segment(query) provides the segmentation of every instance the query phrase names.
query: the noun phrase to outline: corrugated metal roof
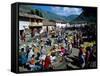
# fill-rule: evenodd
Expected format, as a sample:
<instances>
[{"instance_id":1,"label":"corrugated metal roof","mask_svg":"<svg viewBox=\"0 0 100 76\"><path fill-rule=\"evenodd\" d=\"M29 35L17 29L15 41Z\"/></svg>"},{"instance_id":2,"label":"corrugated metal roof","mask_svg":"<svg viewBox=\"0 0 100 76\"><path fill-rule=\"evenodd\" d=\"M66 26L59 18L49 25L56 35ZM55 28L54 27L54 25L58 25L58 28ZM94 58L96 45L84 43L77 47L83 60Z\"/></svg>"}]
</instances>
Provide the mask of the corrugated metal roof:
<instances>
[{"instance_id":1,"label":"corrugated metal roof","mask_svg":"<svg viewBox=\"0 0 100 76\"><path fill-rule=\"evenodd\" d=\"M40 16L31 14L25 13L19 13L19 16L31 18L41 19L45 19L41 17Z\"/></svg>"}]
</instances>

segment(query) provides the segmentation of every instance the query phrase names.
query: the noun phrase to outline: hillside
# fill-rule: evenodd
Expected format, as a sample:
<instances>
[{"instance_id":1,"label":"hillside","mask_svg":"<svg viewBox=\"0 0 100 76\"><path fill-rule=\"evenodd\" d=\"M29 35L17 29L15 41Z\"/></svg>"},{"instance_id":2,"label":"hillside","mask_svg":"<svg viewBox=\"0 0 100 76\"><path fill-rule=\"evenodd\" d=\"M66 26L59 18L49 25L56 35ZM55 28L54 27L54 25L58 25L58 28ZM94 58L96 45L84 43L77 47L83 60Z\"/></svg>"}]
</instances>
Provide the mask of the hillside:
<instances>
[{"instance_id":1,"label":"hillside","mask_svg":"<svg viewBox=\"0 0 100 76\"><path fill-rule=\"evenodd\" d=\"M93 8L88 8L84 7L83 9L82 7L83 11L77 18L70 22L74 23L79 22L85 22L83 21L88 22L96 22L97 20L97 9Z\"/></svg>"}]
</instances>

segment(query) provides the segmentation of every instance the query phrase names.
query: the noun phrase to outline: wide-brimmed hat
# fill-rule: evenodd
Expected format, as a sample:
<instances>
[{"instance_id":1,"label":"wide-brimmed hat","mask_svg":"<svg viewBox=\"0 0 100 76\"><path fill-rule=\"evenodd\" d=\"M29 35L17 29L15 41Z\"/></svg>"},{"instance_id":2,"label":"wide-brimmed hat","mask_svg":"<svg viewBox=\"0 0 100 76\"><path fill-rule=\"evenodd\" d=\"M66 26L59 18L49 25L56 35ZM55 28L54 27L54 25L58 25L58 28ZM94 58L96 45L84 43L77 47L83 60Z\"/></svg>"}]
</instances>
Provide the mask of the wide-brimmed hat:
<instances>
[{"instance_id":1,"label":"wide-brimmed hat","mask_svg":"<svg viewBox=\"0 0 100 76\"><path fill-rule=\"evenodd\" d=\"M82 44L79 46L83 48L85 46Z\"/></svg>"}]
</instances>

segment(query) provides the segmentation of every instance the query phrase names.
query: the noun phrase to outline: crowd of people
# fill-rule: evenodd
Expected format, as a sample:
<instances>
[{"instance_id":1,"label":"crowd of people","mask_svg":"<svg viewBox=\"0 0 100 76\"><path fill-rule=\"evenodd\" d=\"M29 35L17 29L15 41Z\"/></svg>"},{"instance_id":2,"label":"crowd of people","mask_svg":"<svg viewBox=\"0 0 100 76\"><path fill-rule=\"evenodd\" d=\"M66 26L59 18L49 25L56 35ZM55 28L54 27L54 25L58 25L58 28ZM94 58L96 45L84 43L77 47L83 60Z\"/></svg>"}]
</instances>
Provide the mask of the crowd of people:
<instances>
[{"instance_id":1,"label":"crowd of people","mask_svg":"<svg viewBox=\"0 0 100 76\"><path fill-rule=\"evenodd\" d=\"M58 28L60 27L55 27L51 30L47 30L39 29L39 30L35 28L30 31L28 31L30 36L31 41L29 43L29 41L26 36L27 35L25 30L21 32L20 37L20 41L25 43L21 44L20 43L19 56L19 66L25 68L30 71L37 71L52 70L56 70L56 66L55 65L59 64L61 62L73 52L71 51L75 51L71 48L76 48L80 51L79 52L78 56L79 62L80 67L78 68L87 68L91 67L90 64L92 65L93 61L97 61L95 60L96 58L96 46L95 42L92 46L89 46L85 48L84 49L84 45L83 45L85 41L83 39L83 34L82 36L83 32L80 30L66 30L66 29L62 27ZM67 70L67 67L66 68Z\"/></svg>"}]
</instances>

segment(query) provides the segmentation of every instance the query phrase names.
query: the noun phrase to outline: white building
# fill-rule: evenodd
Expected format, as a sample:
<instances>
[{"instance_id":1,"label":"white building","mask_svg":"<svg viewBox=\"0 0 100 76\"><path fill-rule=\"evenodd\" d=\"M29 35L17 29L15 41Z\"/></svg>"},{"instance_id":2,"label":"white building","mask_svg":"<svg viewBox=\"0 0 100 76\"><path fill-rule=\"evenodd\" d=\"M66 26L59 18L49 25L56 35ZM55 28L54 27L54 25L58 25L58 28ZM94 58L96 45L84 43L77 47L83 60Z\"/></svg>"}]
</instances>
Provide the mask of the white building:
<instances>
[{"instance_id":1,"label":"white building","mask_svg":"<svg viewBox=\"0 0 100 76\"><path fill-rule=\"evenodd\" d=\"M56 27L61 27L59 28L64 27L68 26L66 25L68 24L64 22L59 20L56 20Z\"/></svg>"}]
</instances>

